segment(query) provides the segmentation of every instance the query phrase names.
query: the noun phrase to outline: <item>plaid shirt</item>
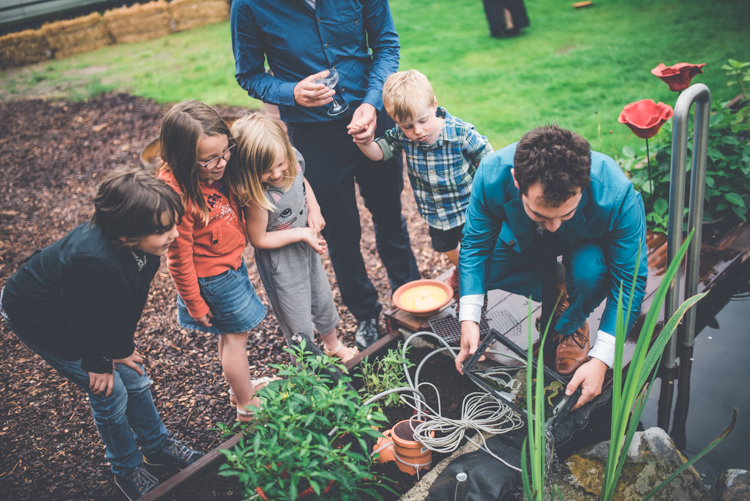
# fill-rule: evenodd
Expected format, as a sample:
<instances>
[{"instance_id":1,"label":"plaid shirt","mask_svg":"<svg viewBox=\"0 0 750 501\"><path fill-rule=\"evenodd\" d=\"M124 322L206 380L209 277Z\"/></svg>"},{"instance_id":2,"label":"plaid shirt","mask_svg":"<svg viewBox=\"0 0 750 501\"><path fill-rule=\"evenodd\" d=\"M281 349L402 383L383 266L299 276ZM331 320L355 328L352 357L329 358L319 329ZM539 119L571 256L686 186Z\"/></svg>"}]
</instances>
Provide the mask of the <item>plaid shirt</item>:
<instances>
[{"instance_id":1,"label":"plaid shirt","mask_svg":"<svg viewBox=\"0 0 750 501\"><path fill-rule=\"evenodd\" d=\"M385 136L376 140L382 151L385 160L399 154L403 148L406 153L409 179L413 190L418 209L421 215L431 227L441 230L446 230L460 226L465 223L465 211L468 205L474 175L481 159L493 150L486 137L479 134L471 124L452 116L443 107L438 107L436 114L446 120L437 142L430 145L409 140L398 126L386 131Z\"/></svg>"}]
</instances>

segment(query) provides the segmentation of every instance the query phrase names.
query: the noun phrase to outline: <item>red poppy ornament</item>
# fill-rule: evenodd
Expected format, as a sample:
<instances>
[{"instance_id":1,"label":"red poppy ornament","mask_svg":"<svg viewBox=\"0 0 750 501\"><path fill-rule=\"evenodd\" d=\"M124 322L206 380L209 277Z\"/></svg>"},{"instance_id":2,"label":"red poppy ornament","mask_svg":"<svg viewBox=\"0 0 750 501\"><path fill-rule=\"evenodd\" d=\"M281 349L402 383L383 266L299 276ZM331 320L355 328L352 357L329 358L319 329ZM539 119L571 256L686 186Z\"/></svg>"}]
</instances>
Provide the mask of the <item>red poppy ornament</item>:
<instances>
[{"instance_id":1,"label":"red poppy ornament","mask_svg":"<svg viewBox=\"0 0 750 501\"><path fill-rule=\"evenodd\" d=\"M668 84L670 91L679 92L689 87L693 77L698 74L703 73L702 67L705 66L705 63L698 64L682 63L667 67L663 63L654 68L650 72Z\"/></svg>"},{"instance_id":2,"label":"red poppy ornament","mask_svg":"<svg viewBox=\"0 0 750 501\"><path fill-rule=\"evenodd\" d=\"M657 103L650 99L646 99L626 105L620 115L618 121L628 126L637 137L645 139L653 137L660 129L663 124L673 116L673 111L672 107L661 102Z\"/></svg>"},{"instance_id":3,"label":"red poppy ornament","mask_svg":"<svg viewBox=\"0 0 750 501\"><path fill-rule=\"evenodd\" d=\"M646 99L626 105L620 115L618 121L628 126L635 135L646 140L647 160L649 183L649 192L653 194L653 184L650 166L650 154L648 148L648 139L657 134L663 124L673 116L673 111L672 107L661 102L657 103L650 99Z\"/></svg>"}]
</instances>

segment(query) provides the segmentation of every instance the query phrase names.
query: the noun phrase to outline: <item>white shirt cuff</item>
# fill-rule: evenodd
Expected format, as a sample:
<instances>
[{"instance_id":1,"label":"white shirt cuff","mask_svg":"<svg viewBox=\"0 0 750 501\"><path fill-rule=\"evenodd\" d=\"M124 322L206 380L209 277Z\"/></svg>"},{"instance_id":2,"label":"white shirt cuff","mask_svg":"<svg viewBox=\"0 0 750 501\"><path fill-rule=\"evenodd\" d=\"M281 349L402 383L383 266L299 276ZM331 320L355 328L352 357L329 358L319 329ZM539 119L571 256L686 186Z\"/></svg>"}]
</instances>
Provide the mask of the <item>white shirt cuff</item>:
<instances>
[{"instance_id":1,"label":"white shirt cuff","mask_svg":"<svg viewBox=\"0 0 750 501\"><path fill-rule=\"evenodd\" d=\"M602 361L610 368L613 366L615 353L615 337L603 331L598 330L596 342L589 352L588 357L591 358L596 358Z\"/></svg>"},{"instance_id":2,"label":"white shirt cuff","mask_svg":"<svg viewBox=\"0 0 750 501\"><path fill-rule=\"evenodd\" d=\"M473 294L475 295L460 296L460 302L459 321L473 321L479 324L481 320L481 310L484 303L484 294Z\"/></svg>"}]
</instances>

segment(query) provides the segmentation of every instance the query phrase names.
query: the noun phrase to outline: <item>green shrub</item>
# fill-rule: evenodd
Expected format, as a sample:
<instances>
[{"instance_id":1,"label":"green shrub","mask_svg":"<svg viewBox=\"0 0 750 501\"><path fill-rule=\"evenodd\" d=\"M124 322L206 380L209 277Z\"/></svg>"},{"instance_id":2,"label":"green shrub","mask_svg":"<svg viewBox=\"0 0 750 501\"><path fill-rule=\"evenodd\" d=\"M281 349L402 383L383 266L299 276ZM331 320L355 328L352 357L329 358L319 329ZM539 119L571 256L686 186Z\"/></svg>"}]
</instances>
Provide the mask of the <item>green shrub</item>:
<instances>
[{"instance_id":1,"label":"green shrub","mask_svg":"<svg viewBox=\"0 0 750 501\"><path fill-rule=\"evenodd\" d=\"M362 491L380 499L373 487L374 481L366 438L376 438L382 435L372 427L386 420L385 416L368 406L363 406L356 392L346 387L350 379L346 375L334 383L326 371L334 367L334 361L324 356L315 356L304 350L304 344L299 348L287 351L296 358L298 365L273 365L281 378L258 391L263 407L256 411L257 423L218 426L225 432L238 431L244 435L233 451L223 450L228 462L220 468L220 475L239 478L246 497L255 495L259 487L270 500L295 500L299 492L310 486L317 496L334 480L336 499L361 499Z\"/></svg>"}]
</instances>

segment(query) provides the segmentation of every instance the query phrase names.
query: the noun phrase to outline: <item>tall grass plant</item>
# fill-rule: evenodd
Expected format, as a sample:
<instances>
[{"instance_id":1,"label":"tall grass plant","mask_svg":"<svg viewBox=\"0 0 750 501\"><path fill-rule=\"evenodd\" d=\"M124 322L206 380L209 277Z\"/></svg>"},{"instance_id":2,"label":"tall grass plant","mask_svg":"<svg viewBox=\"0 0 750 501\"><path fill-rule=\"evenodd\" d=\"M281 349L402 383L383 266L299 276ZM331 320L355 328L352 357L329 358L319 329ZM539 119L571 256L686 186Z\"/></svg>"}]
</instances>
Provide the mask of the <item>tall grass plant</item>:
<instances>
[{"instance_id":1,"label":"tall grass plant","mask_svg":"<svg viewBox=\"0 0 750 501\"><path fill-rule=\"evenodd\" d=\"M694 234L692 230L668 268L656 292L639 334L627 374L623 382L623 349L627 334L626 321L633 306L632 292L625 307L623 300L623 289L621 284L617 311L615 360L613 367L613 387L611 432L608 454L600 497L600 501L609 501L613 499L630 447L656 375L656 368L661 359L664 349L686 312L708 293L701 293L687 299L664 325L652 343L658 320L667 292L672 284ZM527 383L527 400L530 402L533 390L537 414L532 414L530 403L527 412L528 434L522 453L522 477L526 499L536 501L543 501L545 497L544 464L544 443L545 423L538 415L544 386L542 371L538 368L534 389L529 375ZM678 469L648 494L644 500L648 500L686 469L716 446L732 431L737 419L736 408L731 423L726 431ZM530 336L528 352L528 367L532 361L532 345ZM631 291L635 290L635 283L638 272L638 263L636 265ZM553 499L560 494L553 486ZM529 461L526 455L526 441L529 445Z\"/></svg>"}]
</instances>

